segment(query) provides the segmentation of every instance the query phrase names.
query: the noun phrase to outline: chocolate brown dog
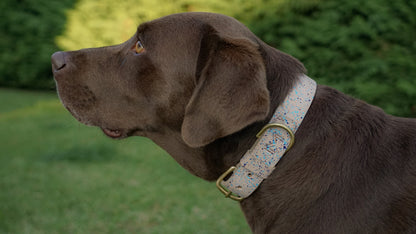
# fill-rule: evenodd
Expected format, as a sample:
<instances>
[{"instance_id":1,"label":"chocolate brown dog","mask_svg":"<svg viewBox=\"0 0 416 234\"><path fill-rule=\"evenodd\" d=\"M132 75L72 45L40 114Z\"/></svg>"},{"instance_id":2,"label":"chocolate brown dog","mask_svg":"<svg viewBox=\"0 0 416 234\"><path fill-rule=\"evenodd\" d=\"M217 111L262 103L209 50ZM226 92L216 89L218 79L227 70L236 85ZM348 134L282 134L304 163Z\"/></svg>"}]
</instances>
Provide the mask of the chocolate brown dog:
<instances>
[{"instance_id":1,"label":"chocolate brown dog","mask_svg":"<svg viewBox=\"0 0 416 234\"><path fill-rule=\"evenodd\" d=\"M99 127L110 137L119 139L131 136L146 136L168 152L176 161L193 174L207 180L215 180L231 166L236 165L244 154L256 142L256 134L269 121L277 107L281 104L298 78L306 71L299 61L265 44L239 22L227 16L208 13L184 13L169 16L141 24L133 37L122 45L68 52L57 52L52 55L52 66L59 96L64 106L82 123ZM343 94L329 87L318 85L312 104L295 136L295 143L279 162L273 172L258 188L253 194L240 203L250 226L255 233L416 233L416 120L395 117L385 114L381 109Z\"/></svg>"}]
</instances>

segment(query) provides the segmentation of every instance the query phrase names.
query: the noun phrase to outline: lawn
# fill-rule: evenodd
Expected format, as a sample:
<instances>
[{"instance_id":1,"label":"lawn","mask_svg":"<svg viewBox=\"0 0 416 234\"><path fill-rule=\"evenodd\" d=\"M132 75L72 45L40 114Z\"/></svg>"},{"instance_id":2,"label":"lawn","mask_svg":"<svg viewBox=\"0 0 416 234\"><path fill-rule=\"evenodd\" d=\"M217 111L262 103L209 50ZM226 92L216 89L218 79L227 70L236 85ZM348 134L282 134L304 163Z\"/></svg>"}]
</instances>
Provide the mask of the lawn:
<instances>
[{"instance_id":1,"label":"lawn","mask_svg":"<svg viewBox=\"0 0 416 234\"><path fill-rule=\"evenodd\" d=\"M0 233L187 233L251 233L237 203L224 198L217 190L214 184L206 182L188 173L160 148L145 138L134 137L119 141L108 139L99 129L79 124L62 106L54 93L35 92L0 89L0 229Z\"/></svg>"}]
</instances>

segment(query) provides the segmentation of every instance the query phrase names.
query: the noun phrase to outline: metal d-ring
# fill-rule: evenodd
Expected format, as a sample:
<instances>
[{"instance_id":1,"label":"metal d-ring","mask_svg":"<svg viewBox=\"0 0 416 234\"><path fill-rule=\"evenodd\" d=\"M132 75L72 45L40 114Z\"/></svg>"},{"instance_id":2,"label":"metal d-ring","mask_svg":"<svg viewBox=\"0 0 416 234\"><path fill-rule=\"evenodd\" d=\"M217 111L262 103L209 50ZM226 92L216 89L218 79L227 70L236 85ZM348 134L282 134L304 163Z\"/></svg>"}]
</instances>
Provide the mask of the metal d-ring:
<instances>
[{"instance_id":1,"label":"metal d-ring","mask_svg":"<svg viewBox=\"0 0 416 234\"><path fill-rule=\"evenodd\" d=\"M294 134L290 128L282 124L275 123L271 123L266 125L257 133L256 137L259 138L264 132L270 128L281 128L285 130L289 133L291 139L288 147L287 148L287 152L292 147L295 141L295 137Z\"/></svg>"}]
</instances>

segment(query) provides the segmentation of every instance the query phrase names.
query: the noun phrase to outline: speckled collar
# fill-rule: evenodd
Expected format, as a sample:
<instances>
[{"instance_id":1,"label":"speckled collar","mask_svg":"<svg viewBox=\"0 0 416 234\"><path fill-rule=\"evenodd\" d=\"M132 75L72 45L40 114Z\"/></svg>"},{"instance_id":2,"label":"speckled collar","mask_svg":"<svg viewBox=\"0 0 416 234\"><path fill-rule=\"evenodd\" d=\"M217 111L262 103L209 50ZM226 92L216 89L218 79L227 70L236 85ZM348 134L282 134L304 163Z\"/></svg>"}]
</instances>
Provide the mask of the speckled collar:
<instances>
[{"instance_id":1,"label":"speckled collar","mask_svg":"<svg viewBox=\"0 0 416 234\"><path fill-rule=\"evenodd\" d=\"M238 164L234 167L232 167L217 180L217 188L228 197L240 201L249 196L254 192L264 179L266 179L273 171L278 162L294 143L294 134L301 124L311 104L316 92L316 82L307 76L302 74L283 102L276 110L268 125L257 135L258 139L251 149L247 151ZM231 175L225 182L224 178L231 174Z\"/></svg>"}]
</instances>

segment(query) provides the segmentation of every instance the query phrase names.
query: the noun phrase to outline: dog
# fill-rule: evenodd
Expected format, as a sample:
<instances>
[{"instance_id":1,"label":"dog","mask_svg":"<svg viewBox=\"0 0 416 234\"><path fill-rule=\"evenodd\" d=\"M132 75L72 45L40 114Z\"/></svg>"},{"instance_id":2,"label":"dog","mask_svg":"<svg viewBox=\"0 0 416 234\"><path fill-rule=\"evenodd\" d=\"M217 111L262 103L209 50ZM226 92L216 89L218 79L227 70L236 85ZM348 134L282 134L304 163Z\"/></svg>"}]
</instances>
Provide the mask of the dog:
<instances>
[{"instance_id":1,"label":"dog","mask_svg":"<svg viewBox=\"0 0 416 234\"><path fill-rule=\"evenodd\" d=\"M52 55L52 68L59 96L63 104L76 119L84 124L99 127L109 138L120 139L132 136L148 137L165 150L183 167L196 176L209 181L215 181L225 195L239 201L248 223L254 233L416 233L416 119L388 116L381 109L351 97L327 86L311 83L312 94L296 131L282 124L276 125L271 121L290 95L297 93L294 89L300 79L311 81L305 74L305 68L298 60L264 43L242 24L231 17L212 13L179 13L141 24L132 38L120 45L67 52L57 52ZM225 185L236 174L235 166L244 166L241 160L262 142L255 136L261 131L271 130L272 140L283 139L280 148L284 154L279 161L267 168L268 172L248 195L240 195ZM295 106L301 102L294 97L290 105ZM275 120L285 122L285 117Z\"/></svg>"}]
</instances>

